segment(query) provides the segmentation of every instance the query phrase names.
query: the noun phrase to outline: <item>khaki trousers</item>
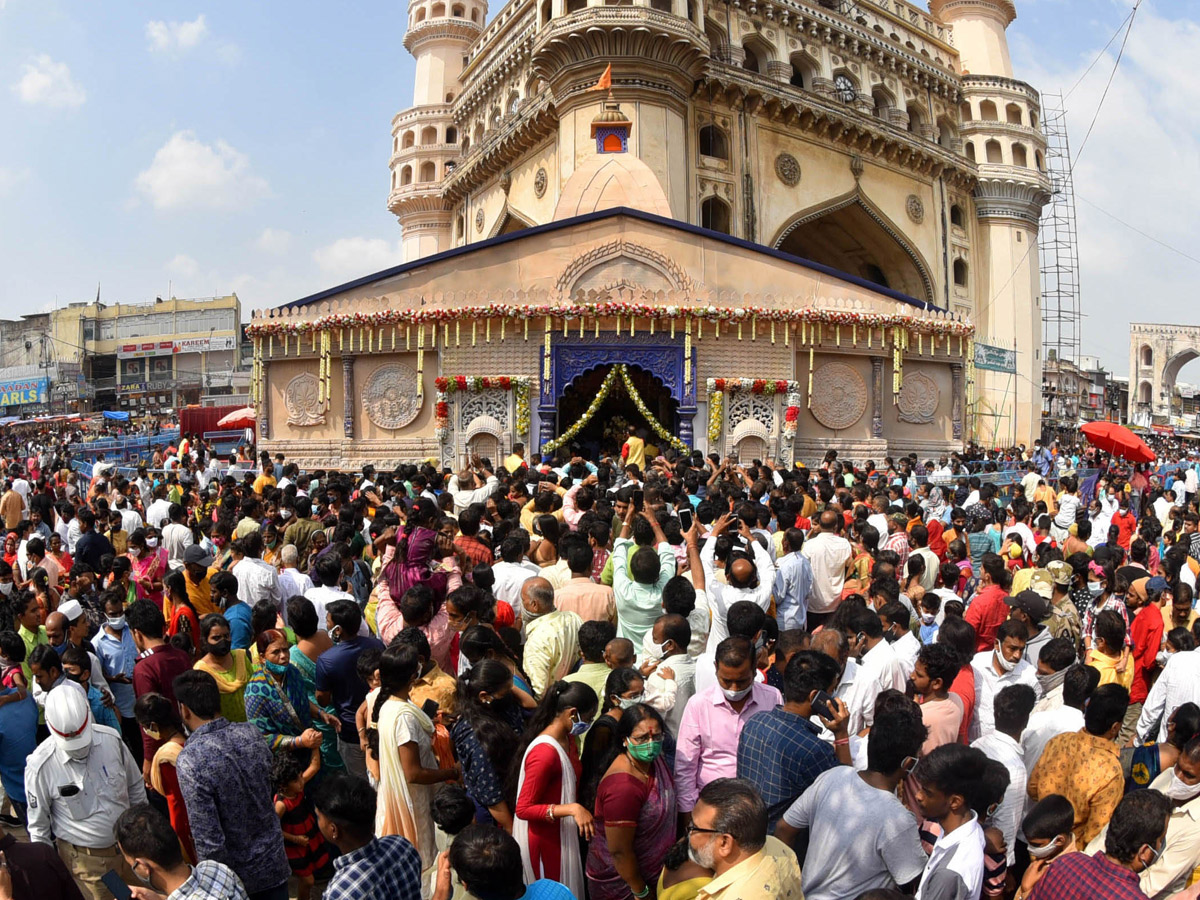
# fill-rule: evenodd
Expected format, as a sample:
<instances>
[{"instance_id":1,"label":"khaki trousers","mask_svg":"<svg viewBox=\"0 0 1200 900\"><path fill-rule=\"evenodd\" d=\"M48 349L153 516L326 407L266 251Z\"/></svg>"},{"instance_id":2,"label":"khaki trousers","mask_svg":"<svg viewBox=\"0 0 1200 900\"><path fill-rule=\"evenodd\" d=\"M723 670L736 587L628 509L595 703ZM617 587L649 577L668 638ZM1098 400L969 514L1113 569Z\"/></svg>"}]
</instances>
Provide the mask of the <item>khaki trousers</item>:
<instances>
[{"instance_id":1,"label":"khaki trousers","mask_svg":"<svg viewBox=\"0 0 1200 900\"><path fill-rule=\"evenodd\" d=\"M115 900L114 896L101 881L102 876L113 868L127 884L135 885L140 884L127 864L115 843L110 847L101 849L85 848L74 845L59 838L56 843L60 856L75 879L85 897L94 900Z\"/></svg>"}]
</instances>

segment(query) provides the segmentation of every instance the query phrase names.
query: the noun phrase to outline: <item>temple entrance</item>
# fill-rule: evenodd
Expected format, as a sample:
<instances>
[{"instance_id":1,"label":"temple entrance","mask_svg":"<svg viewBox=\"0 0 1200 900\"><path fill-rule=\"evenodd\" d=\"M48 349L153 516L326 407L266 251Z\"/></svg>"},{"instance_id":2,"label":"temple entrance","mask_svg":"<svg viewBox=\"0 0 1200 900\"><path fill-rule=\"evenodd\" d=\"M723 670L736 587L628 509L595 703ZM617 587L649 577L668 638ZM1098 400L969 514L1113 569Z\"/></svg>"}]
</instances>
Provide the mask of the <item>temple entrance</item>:
<instances>
[{"instance_id":1,"label":"temple entrance","mask_svg":"<svg viewBox=\"0 0 1200 900\"><path fill-rule=\"evenodd\" d=\"M608 394L596 412L570 443L579 445L586 457L596 458L603 453L618 453L626 437L628 425L646 429L650 434L650 442L662 446L662 441L655 441L650 424L638 409L619 375L613 381ZM571 428L584 414L601 391L611 366L600 366L577 377L564 390L557 405L559 434ZM673 434L677 433L678 402L661 380L640 367L627 365L631 381L651 415Z\"/></svg>"}]
</instances>

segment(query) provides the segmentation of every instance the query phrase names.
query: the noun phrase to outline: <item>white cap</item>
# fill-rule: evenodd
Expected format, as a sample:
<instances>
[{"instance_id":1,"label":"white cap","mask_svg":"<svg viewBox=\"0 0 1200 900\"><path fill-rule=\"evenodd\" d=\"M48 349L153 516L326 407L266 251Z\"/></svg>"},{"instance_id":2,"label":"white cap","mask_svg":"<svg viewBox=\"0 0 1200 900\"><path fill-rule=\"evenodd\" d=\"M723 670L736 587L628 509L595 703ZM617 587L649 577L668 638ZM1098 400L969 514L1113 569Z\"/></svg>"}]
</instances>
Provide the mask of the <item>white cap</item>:
<instances>
[{"instance_id":1,"label":"white cap","mask_svg":"<svg viewBox=\"0 0 1200 900\"><path fill-rule=\"evenodd\" d=\"M58 745L68 754L91 745L93 733L93 727L90 708L85 692L78 683L67 682L53 688L46 697L45 708L45 718L48 728Z\"/></svg>"},{"instance_id":2,"label":"white cap","mask_svg":"<svg viewBox=\"0 0 1200 900\"><path fill-rule=\"evenodd\" d=\"M79 601L74 599L67 599L59 604L56 611L60 613L70 622L76 622L80 616L85 613Z\"/></svg>"}]
</instances>

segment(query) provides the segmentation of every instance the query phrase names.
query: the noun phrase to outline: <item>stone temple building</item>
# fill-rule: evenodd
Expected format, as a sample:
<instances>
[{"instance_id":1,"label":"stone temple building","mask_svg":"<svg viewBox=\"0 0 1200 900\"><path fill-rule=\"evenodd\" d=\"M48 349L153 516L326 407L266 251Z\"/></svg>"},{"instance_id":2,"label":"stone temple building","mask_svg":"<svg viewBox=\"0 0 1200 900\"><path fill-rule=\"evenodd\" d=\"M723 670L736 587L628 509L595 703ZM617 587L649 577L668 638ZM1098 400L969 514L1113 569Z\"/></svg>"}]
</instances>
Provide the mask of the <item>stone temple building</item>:
<instances>
[{"instance_id":1,"label":"stone temple building","mask_svg":"<svg viewBox=\"0 0 1200 900\"><path fill-rule=\"evenodd\" d=\"M1038 92L1013 77L1005 30L1018 13L1012 0L930 0L928 10L900 0L513 0L489 20L486 0L409 0L404 45L417 58L413 105L393 118L389 208L402 226L405 263L258 315L248 329L256 345L255 389L262 446L312 466L341 467L434 457L450 464L470 449L495 459L520 441L532 451L573 441L598 448L632 423L706 451L811 462L833 447L861 459L893 452L944 453L971 439L1032 441L1040 432L1041 332L1037 235L1040 207L1049 198ZM1016 376L974 366L977 344L1016 348Z\"/></svg>"}]
</instances>

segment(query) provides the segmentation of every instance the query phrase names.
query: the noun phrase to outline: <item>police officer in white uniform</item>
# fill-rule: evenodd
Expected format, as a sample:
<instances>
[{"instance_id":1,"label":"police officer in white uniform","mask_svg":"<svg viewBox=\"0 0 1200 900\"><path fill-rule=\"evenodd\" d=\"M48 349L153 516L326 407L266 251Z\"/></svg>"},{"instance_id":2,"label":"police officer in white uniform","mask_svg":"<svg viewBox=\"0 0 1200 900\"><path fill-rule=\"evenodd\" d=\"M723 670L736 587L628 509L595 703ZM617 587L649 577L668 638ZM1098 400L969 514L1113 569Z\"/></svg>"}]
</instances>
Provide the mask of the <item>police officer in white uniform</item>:
<instances>
[{"instance_id":1,"label":"police officer in white uniform","mask_svg":"<svg viewBox=\"0 0 1200 900\"><path fill-rule=\"evenodd\" d=\"M31 840L57 844L58 851L83 890L95 900L114 900L100 878L110 869L116 869L124 882L134 879L116 843L113 831L118 817L132 805L146 803L146 793L141 771L116 729L93 723L86 695L77 683L67 682L54 687L45 698L45 718L51 737L35 749L27 759L25 777L28 808L28 832Z\"/></svg>"}]
</instances>

